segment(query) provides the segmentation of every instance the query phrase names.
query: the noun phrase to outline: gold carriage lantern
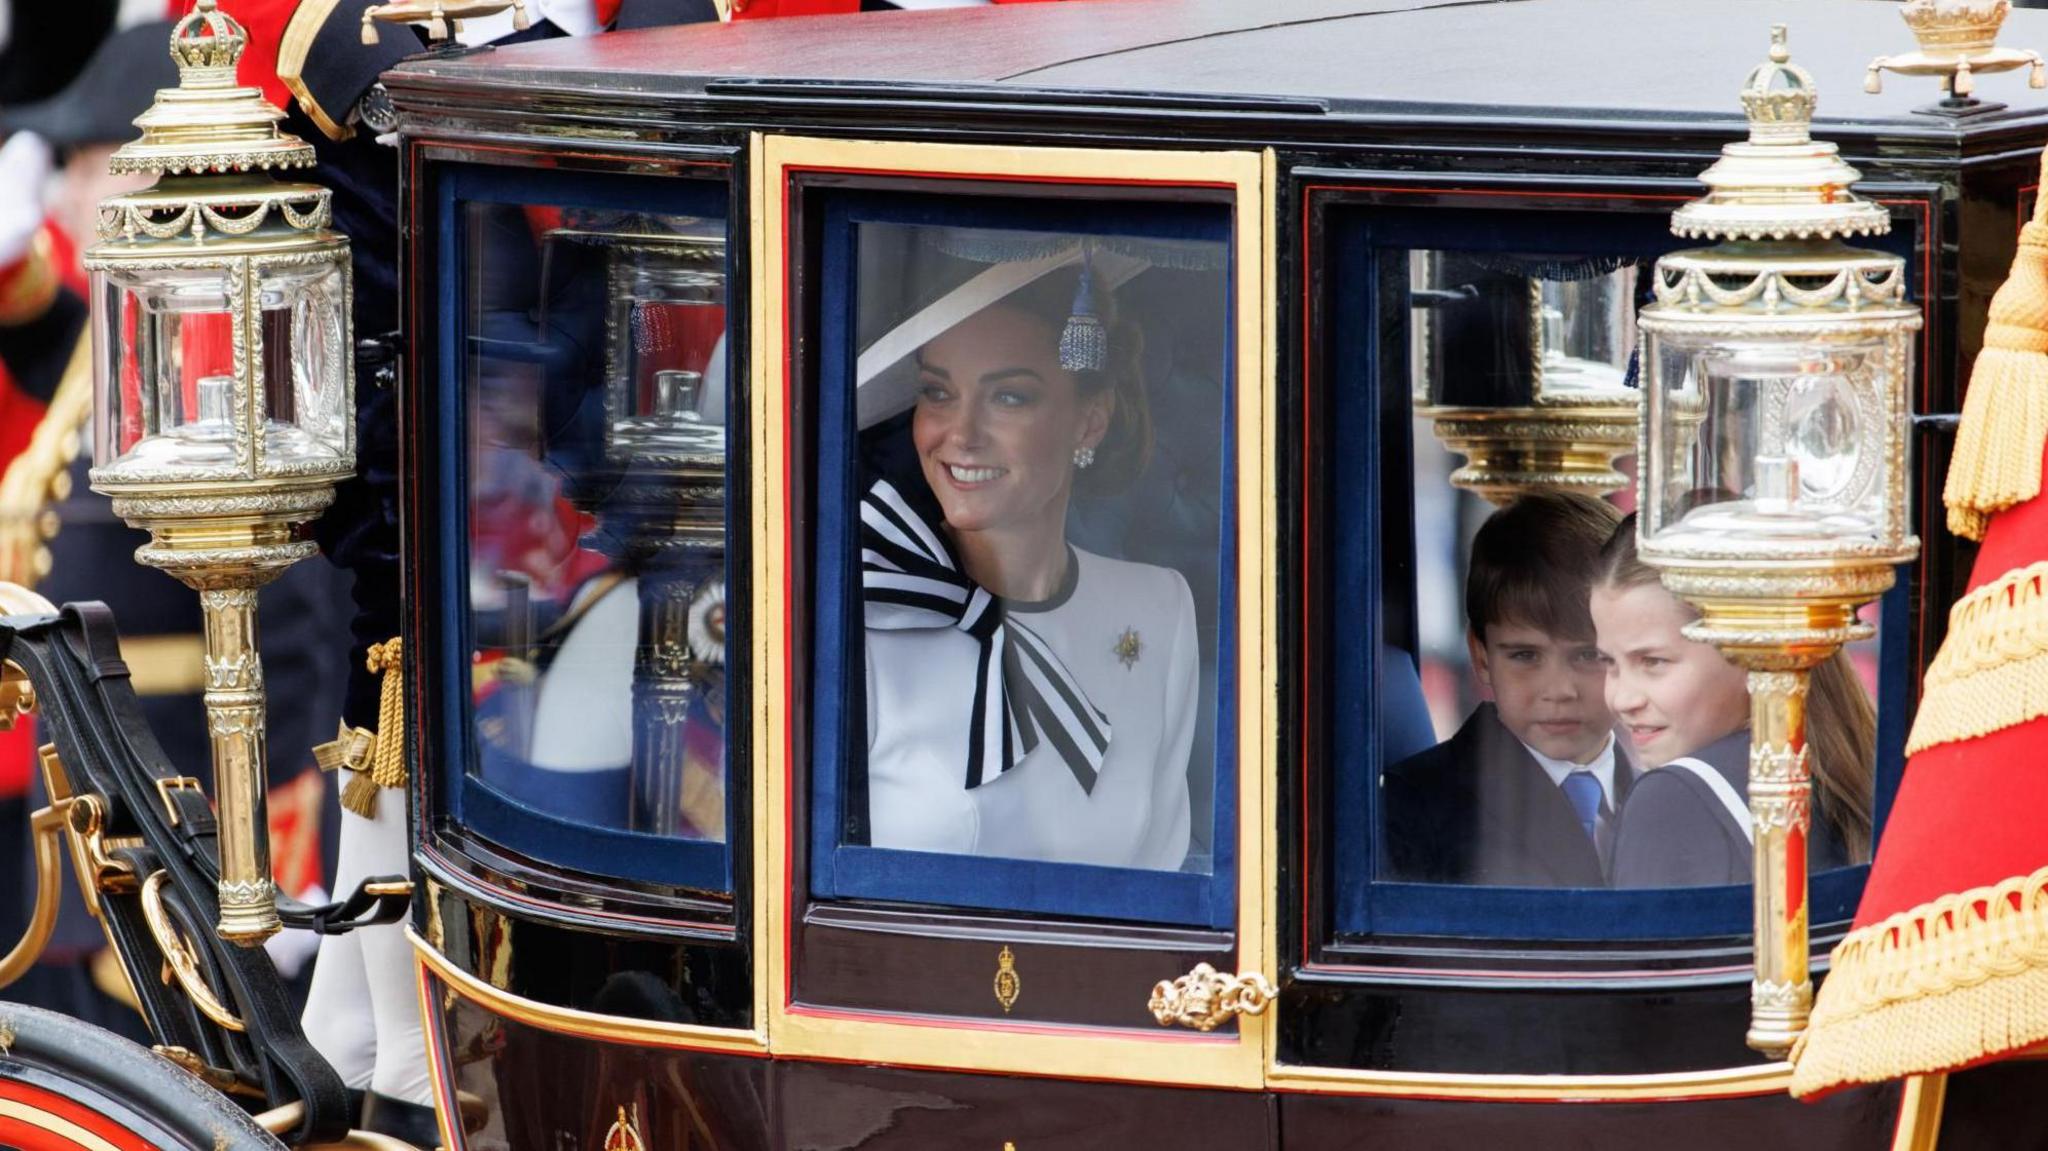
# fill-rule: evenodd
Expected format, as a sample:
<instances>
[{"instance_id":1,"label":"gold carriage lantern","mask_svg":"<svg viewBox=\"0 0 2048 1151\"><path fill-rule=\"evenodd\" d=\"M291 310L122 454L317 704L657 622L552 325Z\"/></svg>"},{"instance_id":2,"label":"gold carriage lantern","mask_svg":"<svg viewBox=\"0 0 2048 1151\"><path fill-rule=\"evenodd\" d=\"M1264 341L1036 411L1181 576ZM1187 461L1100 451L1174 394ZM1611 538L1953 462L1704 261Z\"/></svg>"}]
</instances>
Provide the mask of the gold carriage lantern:
<instances>
[{"instance_id":1,"label":"gold carriage lantern","mask_svg":"<svg viewBox=\"0 0 2048 1151\"><path fill-rule=\"evenodd\" d=\"M136 122L143 135L114 153L112 170L156 174L153 187L101 203L97 239L84 257L91 272L96 403L92 487L112 498L115 513L152 536L136 555L200 592L206 629L206 695L220 822L220 935L251 946L278 930L264 816L264 698L255 619L256 589L316 549L304 531L354 469L350 253L347 238L333 230L327 189L274 179L266 170L312 167L311 146L276 129L284 114L234 77L247 35L211 0L200 1L172 30L169 48L181 75Z\"/></svg>"},{"instance_id":2,"label":"gold carriage lantern","mask_svg":"<svg viewBox=\"0 0 2048 1151\"><path fill-rule=\"evenodd\" d=\"M679 231L654 230L637 220L623 231L576 225L549 232L549 245L571 244L599 251L606 276L603 460L582 471L569 489L570 500L595 520L587 543L633 576L639 606L632 695L633 731L627 826L663 836L724 834L719 802L706 804L685 767L689 725L723 713L727 396L723 341L727 314L726 244L721 230L694 230L698 221L678 220ZM691 808L705 821L700 827L685 820Z\"/></svg>"},{"instance_id":3,"label":"gold carriage lantern","mask_svg":"<svg viewBox=\"0 0 2048 1151\"><path fill-rule=\"evenodd\" d=\"M630 827L657 835L682 835L690 785L685 768L687 730L698 714L693 704L707 692L723 692L724 628L722 612L709 612L713 600L723 603L725 527L725 372L716 361L726 316L724 237L630 236L615 237L610 245L611 309L607 316L606 470L620 478L599 518L600 533L612 537L621 560L638 575L639 634L634 675Z\"/></svg>"},{"instance_id":4,"label":"gold carriage lantern","mask_svg":"<svg viewBox=\"0 0 2048 1151\"><path fill-rule=\"evenodd\" d=\"M621 465L637 459L710 454L710 465L722 472L724 444L722 383L706 389L718 341L725 331L726 297L724 236L634 232L607 233L563 228L554 237L597 245L605 250L610 305L606 318L606 449L609 460Z\"/></svg>"},{"instance_id":5,"label":"gold carriage lantern","mask_svg":"<svg viewBox=\"0 0 2048 1151\"><path fill-rule=\"evenodd\" d=\"M1892 586L1895 566L1913 559L1919 546L1907 526L1908 384L1920 314L1907 303L1903 260L1843 242L1889 231L1886 210L1848 191L1859 174L1809 131L1817 96L1809 73L1791 64L1781 25L1774 28L1769 62L1753 71L1742 95L1751 131L1701 177L1710 192L1674 213L1673 233L1720 243L1667 255L1655 268L1654 302L1642 311L1645 421L1639 488L1640 551L1670 589L1702 612L1686 635L1715 645L1749 672L1752 711L1749 798L1755 829L1755 974L1750 1046L1781 1056L1805 1027L1811 1001L1808 961L1805 844L1810 818L1804 711L1808 671L1848 642L1872 634L1856 613Z\"/></svg>"}]
</instances>

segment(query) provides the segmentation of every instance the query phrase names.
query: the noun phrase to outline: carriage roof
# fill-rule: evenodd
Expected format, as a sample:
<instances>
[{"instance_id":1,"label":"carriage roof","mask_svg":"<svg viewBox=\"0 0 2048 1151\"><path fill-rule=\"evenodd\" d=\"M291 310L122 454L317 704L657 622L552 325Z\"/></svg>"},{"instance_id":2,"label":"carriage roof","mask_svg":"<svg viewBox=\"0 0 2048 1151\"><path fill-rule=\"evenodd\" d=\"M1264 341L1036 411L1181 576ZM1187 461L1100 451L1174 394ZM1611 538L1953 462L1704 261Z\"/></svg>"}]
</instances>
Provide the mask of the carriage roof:
<instances>
[{"instance_id":1,"label":"carriage roof","mask_svg":"<svg viewBox=\"0 0 2048 1151\"><path fill-rule=\"evenodd\" d=\"M1727 133L1741 121L1735 89L1764 55L1768 25L1787 23L1794 62L1812 71L1821 92L1821 136L1908 138L1923 146L1976 152L2016 137L2035 147L2048 116L2048 94L2027 89L2019 73L1981 79L1979 97L2009 105L2004 111L1956 119L1916 113L1940 95L1928 79L1891 76L1877 96L1861 91L1870 60L1914 47L1895 7L1862 0L1734 0L1703 6L1684 0L1292 0L1287 6L1216 0L1118 0L1114 3L1052 4L686 26L521 45L476 55L409 62L392 79L401 88L508 87L531 99L548 95L642 105L812 108L849 101L989 110L1029 108L1045 119L1108 114L1149 136L1163 118L1196 135L1206 122L1242 139L1270 124L1276 136L1369 134L1378 125ZM2048 12L2015 11L2000 42L2022 48L2048 43Z\"/></svg>"}]
</instances>

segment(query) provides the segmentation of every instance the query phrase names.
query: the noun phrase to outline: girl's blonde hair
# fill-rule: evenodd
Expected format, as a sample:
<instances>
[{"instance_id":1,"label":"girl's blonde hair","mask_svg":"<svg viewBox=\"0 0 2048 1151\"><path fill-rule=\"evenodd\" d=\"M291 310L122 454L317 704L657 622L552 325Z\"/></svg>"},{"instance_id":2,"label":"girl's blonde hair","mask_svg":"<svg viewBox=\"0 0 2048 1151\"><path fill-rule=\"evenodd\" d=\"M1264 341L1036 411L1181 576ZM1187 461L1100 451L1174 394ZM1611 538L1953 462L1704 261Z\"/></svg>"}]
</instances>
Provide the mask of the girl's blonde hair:
<instances>
[{"instance_id":1,"label":"girl's blonde hair","mask_svg":"<svg viewBox=\"0 0 2048 1151\"><path fill-rule=\"evenodd\" d=\"M1851 863L1867 862L1871 858L1876 716L1874 704L1845 652L1840 651L1812 669L1809 680L1807 719L1809 763L1824 816L1843 840ZM1636 518L1633 514L1622 520L1603 548L1593 585L1595 589L1624 590L1639 586L1662 584L1656 570L1641 560L1636 550Z\"/></svg>"}]
</instances>

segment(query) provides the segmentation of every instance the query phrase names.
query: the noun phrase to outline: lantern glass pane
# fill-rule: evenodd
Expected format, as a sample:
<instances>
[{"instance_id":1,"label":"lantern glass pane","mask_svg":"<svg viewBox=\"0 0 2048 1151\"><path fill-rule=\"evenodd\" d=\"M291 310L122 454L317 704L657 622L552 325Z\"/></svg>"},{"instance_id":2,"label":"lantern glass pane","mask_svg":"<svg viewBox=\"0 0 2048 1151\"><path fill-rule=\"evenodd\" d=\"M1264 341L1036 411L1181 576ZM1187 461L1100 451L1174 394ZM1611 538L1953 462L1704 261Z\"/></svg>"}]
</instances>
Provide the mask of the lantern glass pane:
<instances>
[{"instance_id":1,"label":"lantern glass pane","mask_svg":"<svg viewBox=\"0 0 2048 1151\"><path fill-rule=\"evenodd\" d=\"M112 270L95 275L97 346L102 351L96 364L95 459L102 470L235 467L241 458L235 434L235 319L228 300L229 271L221 269L171 269L140 272Z\"/></svg>"},{"instance_id":2,"label":"lantern glass pane","mask_svg":"<svg viewBox=\"0 0 2048 1151\"><path fill-rule=\"evenodd\" d=\"M1624 388L1635 340L1636 289L1640 264L1632 257L1580 257L1421 249L1408 253L1415 353L1414 400L1419 407L1503 407L1612 398Z\"/></svg>"},{"instance_id":3,"label":"lantern glass pane","mask_svg":"<svg viewBox=\"0 0 2048 1151\"><path fill-rule=\"evenodd\" d=\"M1893 378L1887 344L1882 338L1840 341L1711 340L1684 333L1661 333L1652 343L1658 377L1652 392L1653 447L1645 512L1649 537L1724 535L1729 546L1758 531L1806 539L1889 540L1895 518L1889 500L1891 469L1888 428L1901 380Z\"/></svg>"},{"instance_id":4,"label":"lantern glass pane","mask_svg":"<svg viewBox=\"0 0 2048 1151\"><path fill-rule=\"evenodd\" d=\"M1540 402L1561 402L1584 396L1606 396L1625 386L1636 339L1636 286L1640 266L1634 262L1605 261L1621 266L1599 271L1572 269L1559 270L1557 278L1539 277L1533 280L1539 335L1538 393Z\"/></svg>"},{"instance_id":5,"label":"lantern glass pane","mask_svg":"<svg viewBox=\"0 0 2048 1151\"><path fill-rule=\"evenodd\" d=\"M263 268L258 273L263 405L263 470L298 470L319 466L347 467L349 456L346 403L349 358L346 343L345 280L337 264Z\"/></svg>"},{"instance_id":6,"label":"lantern glass pane","mask_svg":"<svg viewBox=\"0 0 2048 1151\"><path fill-rule=\"evenodd\" d=\"M614 245L606 262L611 304L607 320L607 416L615 431L609 447L613 455L623 457L680 435L709 436L713 446L722 442L724 391L705 388L705 371L726 329L725 256L723 241L679 238L663 243Z\"/></svg>"}]
</instances>

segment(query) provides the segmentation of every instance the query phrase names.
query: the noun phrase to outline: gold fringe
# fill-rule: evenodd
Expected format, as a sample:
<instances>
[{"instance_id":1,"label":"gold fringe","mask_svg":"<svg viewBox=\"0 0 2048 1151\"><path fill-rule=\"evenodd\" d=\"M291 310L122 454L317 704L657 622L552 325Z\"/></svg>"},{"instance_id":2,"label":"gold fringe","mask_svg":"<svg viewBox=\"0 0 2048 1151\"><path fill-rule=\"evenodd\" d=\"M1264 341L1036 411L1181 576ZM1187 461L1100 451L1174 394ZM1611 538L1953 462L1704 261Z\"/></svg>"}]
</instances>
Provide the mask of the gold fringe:
<instances>
[{"instance_id":1,"label":"gold fringe","mask_svg":"<svg viewBox=\"0 0 2048 1151\"><path fill-rule=\"evenodd\" d=\"M1792 1050L1792 1095L1803 1097L1849 1084L1957 1068L2048 1041L2048 868L1992 886L1946 896L1851 933L1834 951L1830 973L1820 989L1809 1028Z\"/></svg>"},{"instance_id":2,"label":"gold fringe","mask_svg":"<svg viewBox=\"0 0 2048 1151\"><path fill-rule=\"evenodd\" d=\"M352 773L345 783L341 798L342 807L366 819L375 818L377 803L378 787L367 773Z\"/></svg>"},{"instance_id":3,"label":"gold fringe","mask_svg":"<svg viewBox=\"0 0 2048 1151\"><path fill-rule=\"evenodd\" d=\"M370 671L381 674L378 738L369 773L371 779L379 788L403 788L407 782L403 742L403 692L401 639L394 638L382 644L372 645L369 650L367 664Z\"/></svg>"},{"instance_id":4,"label":"gold fringe","mask_svg":"<svg viewBox=\"0 0 2048 1151\"><path fill-rule=\"evenodd\" d=\"M1925 676L1923 695L1906 749L1908 756L1944 743L1976 738L2048 714L2048 561L2018 568L1960 598L1950 609L1948 634Z\"/></svg>"},{"instance_id":5,"label":"gold fringe","mask_svg":"<svg viewBox=\"0 0 2048 1151\"><path fill-rule=\"evenodd\" d=\"M2048 439L2048 197L2042 197L2030 222L2024 226L2009 275L1991 301L1983 348L1977 356L1965 397L1962 416L1944 490L1949 530L1960 536L1980 541L1992 515L2032 499L2040 493L2043 445ZM2048 152L2043 155L2044 182L2048 182Z\"/></svg>"},{"instance_id":6,"label":"gold fringe","mask_svg":"<svg viewBox=\"0 0 2048 1151\"><path fill-rule=\"evenodd\" d=\"M404 788L408 782L403 743L402 642L397 638L370 647L366 664L368 670L381 675L377 733L343 724L336 739L313 749L318 766L324 771L343 770L351 773L340 800L346 809L365 818L374 818L379 790Z\"/></svg>"}]
</instances>

